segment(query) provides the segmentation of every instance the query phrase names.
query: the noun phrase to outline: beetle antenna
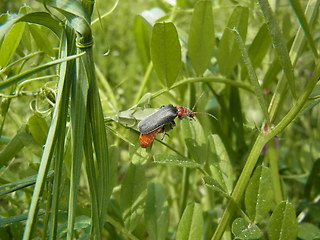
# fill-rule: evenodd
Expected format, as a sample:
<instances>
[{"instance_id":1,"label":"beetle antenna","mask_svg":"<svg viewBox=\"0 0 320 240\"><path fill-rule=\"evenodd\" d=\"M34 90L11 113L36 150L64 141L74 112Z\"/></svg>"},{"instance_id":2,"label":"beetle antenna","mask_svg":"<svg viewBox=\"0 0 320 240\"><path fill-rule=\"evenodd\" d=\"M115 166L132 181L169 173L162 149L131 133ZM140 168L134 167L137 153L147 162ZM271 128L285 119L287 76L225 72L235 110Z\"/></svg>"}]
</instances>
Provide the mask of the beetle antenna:
<instances>
[{"instance_id":1,"label":"beetle antenna","mask_svg":"<svg viewBox=\"0 0 320 240\"><path fill-rule=\"evenodd\" d=\"M205 91L201 93L201 94L196 101L192 109L191 108L192 113L195 108L197 104L203 95L204 95Z\"/></svg>"},{"instance_id":2,"label":"beetle antenna","mask_svg":"<svg viewBox=\"0 0 320 240\"><path fill-rule=\"evenodd\" d=\"M193 114L205 114L215 119L216 120L218 120L215 116L209 113L205 112L193 112Z\"/></svg>"}]
</instances>

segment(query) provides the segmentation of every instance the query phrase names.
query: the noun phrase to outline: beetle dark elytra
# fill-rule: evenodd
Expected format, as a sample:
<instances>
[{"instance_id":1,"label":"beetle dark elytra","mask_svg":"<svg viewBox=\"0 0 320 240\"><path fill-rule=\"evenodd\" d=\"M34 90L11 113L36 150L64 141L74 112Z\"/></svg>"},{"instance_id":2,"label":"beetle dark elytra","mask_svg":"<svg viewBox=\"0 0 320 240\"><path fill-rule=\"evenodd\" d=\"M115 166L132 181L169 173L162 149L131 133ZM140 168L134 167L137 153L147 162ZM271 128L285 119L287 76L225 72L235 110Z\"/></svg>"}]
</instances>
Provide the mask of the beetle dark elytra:
<instances>
[{"instance_id":1,"label":"beetle dark elytra","mask_svg":"<svg viewBox=\"0 0 320 240\"><path fill-rule=\"evenodd\" d=\"M149 146L153 141L157 133L162 132L162 139L163 139L167 131L173 128L175 125L174 119L179 116L179 119L183 119L185 116L189 118L190 121L196 114L201 112L194 112L186 107L178 106L174 107L174 106L170 104L161 108L157 111L139 122L138 127L140 134L140 145L145 148Z\"/></svg>"},{"instance_id":2,"label":"beetle dark elytra","mask_svg":"<svg viewBox=\"0 0 320 240\"><path fill-rule=\"evenodd\" d=\"M152 132L157 129L160 128L169 123L175 118L178 116L178 112L177 108L173 107L174 106L170 104L161 108L155 112L139 122L138 127L139 132L143 134L147 134Z\"/></svg>"}]
</instances>

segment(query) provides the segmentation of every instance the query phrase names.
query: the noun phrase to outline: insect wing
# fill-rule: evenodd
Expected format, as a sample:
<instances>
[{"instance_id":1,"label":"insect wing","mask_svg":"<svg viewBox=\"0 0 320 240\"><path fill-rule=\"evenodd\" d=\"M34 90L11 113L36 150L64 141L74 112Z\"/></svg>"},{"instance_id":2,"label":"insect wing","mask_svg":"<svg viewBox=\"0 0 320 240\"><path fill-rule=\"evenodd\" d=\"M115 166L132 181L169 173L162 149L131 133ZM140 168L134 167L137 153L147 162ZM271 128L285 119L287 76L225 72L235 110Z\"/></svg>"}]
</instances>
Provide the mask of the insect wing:
<instances>
[{"instance_id":1,"label":"insect wing","mask_svg":"<svg viewBox=\"0 0 320 240\"><path fill-rule=\"evenodd\" d=\"M161 108L157 111L139 122L138 127L140 133L145 134L151 133L153 131L171 122L177 115L177 109L170 104Z\"/></svg>"}]
</instances>

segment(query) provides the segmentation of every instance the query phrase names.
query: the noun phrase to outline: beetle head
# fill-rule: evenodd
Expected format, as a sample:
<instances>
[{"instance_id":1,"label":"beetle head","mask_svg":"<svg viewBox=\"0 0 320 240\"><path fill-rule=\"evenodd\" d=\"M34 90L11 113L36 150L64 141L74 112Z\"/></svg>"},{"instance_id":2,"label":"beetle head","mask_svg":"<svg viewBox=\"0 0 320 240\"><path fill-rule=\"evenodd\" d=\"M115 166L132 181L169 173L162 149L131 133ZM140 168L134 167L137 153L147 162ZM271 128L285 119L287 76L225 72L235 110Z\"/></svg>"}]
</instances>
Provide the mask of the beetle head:
<instances>
[{"instance_id":1,"label":"beetle head","mask_svg":"<svg viewBox=\"0 0 320 240\"><path fill-rule=\"evenodd\" d=\"M188 108L180 106L176 106L177 112L178 117L181 119L185 116L189 117L189 121L190 120L194 117L194 112Z\"/></svg>"}]
</instances>

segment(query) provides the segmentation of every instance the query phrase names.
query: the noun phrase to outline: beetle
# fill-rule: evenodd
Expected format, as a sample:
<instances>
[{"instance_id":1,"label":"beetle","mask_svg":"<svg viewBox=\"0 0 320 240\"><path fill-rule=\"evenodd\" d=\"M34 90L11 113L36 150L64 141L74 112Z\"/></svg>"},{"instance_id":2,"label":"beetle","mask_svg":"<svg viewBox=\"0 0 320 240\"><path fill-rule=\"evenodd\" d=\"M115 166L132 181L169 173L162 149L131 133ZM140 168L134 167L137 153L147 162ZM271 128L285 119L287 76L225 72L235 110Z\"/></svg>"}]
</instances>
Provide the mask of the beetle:
<instances>
[{"instance_id":1,"label":"beetle","mask_svg":"<svg viewBox=\"0 0 320 240\"><path fill-rule=\"evenodd\" d=\"M173 128L175 126L175 122L172 120L169 124L165 124L165 125L151 132L146 134L140 133L140 139L139 137L140 142L140 146L144 148L146 148L150 146L154 139L157 133L162 132L162 135L161 140L163 140L165 135L166 135L166 132Z\"/></svg>"},{"instance_id":2,"label":"beetle","mask_svg":"<svg viewBox=\"0 0 320 240\"><path fill-rule=\"evenodd\" d=\"M162 141L167 131L173 128L175 125L174 119L177 117L180 119L186 118L192 120L195 114L200 114L198 113L206 114L214 118L214 116L208 113L202 112L192 112L195 106L191 109L185 107L179 106L174 107L172 104L164 106L157 111L147 117L139 122L138 127L140 134L140 146L145 148L149 146L153 141L157 133L162 132Z\"/></svg>"}]
</instances>

